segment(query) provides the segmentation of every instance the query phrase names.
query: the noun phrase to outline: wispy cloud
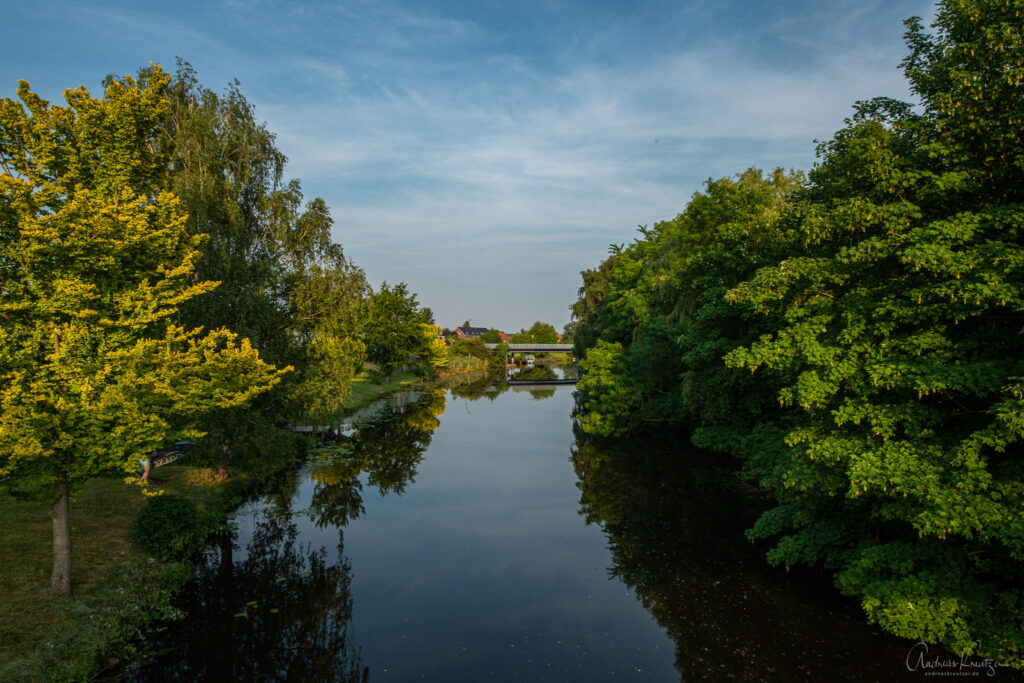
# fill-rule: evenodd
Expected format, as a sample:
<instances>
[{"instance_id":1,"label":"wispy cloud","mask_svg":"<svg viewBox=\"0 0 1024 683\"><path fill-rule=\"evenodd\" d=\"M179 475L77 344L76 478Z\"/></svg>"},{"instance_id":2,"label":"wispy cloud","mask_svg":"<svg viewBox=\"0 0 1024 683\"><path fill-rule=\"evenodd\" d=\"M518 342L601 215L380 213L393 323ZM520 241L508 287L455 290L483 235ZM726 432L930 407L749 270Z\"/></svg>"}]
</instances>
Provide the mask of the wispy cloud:
<instances>
[{"instance_id":1,"label":"wispy cloud","mask_svg":"<svg viewBox=\"0 0 1024 683\"><path fill-rule=\"evenodd\" d=\"M839 128L853 101L881 95L909 98L900 74L902 17L932 12L921 0L769 3L639 3L629 9L580 3L522 5L483 2L456 8L445 3L295 2L240 2L227 0L154 12L131 6L70 5L66 20L79 26L78 48L105 65L95 79L110 71L129 71L151 59L189 58L210 88L236 77L290 159L290 174L301 178L308 194L323 196L333 208L337 237L374 280L407 280L446 325L469 309L492 324L516 329L540 318L562 325L578 284L577 272L603 259L608 243L630 240L635 226L673 217L706 178L736 173L751 165L808 167L813 161L813 143ZM518 297L495 309L491 280L517 278Z\"/></svg>"}]
</instances>

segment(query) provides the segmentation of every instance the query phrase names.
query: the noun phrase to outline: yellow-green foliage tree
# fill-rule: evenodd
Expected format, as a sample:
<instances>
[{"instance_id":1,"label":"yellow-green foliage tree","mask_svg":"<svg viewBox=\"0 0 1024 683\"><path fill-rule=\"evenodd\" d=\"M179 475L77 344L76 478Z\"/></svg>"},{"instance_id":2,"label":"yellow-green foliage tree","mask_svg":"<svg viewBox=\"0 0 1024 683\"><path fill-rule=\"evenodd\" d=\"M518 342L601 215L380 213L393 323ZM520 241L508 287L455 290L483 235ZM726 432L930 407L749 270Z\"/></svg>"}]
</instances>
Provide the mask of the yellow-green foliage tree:
<instances>
[{"instance_id":1,"label":"yellow-green foliage tree","mask_svg":"<svg viewBox=\"0 0 1024 683\"><path fill-rule=\"evenodd\" d=\"M50 591L65 596L71 592L70 496L78 483L105 470L135 471L141 458L175 436L188 434L193 420L205 411L241 404L275 384L283 372L263 362L250 344L224 329L203 333L173 324L179 305L217 285L194 280L201 238L189 235L177 198L158 185L166 162L154 141L166 109L167 75L157 67L144 85L129 78L109 84L102 99L93 98L84 87L64 92L67 106L52 106L20 82L17 99L0 100L0 485L52 487L53 563Z\"/></svg>"},{"instance_id":2,"label":"yellow-green foliage tree","mask_svg":"<svg viewBox=\"0 0 1024 683\"><path fill-rule=\"evenodd\" d=\"M436 373L448 366L448 359L447 346L444 340L440 335L441 328L431 323L421 323L421 330L426 340L425 360L429 367Z\"/></svg>"}]
</instances>

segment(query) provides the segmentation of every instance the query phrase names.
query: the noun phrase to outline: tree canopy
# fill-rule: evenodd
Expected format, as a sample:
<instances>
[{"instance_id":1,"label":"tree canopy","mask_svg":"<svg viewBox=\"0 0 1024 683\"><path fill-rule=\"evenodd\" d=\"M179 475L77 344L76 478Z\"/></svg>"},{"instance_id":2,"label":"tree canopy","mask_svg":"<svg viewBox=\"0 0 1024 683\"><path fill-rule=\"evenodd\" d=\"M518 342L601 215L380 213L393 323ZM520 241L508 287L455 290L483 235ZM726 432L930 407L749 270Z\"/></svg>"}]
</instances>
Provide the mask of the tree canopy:
<instances>
[{"instance_id":1,"label":"tree canopy","mask_svg":"<svg viewBox=\"0 0 1024 683\"><path fill-rule=\"evenodd\" d=\"M916 18L907 22L908 55L902 66L920 107L884 98L858 103L845 127L818 147L819 163L806 179L777 172L767 179L756 171L709 183L676 220L645 230L634 244L616 248L597 269L585 272L574 314L580 325L575 339L586 375L580 384L581 425L595 435L618 435L666 420L692 428L695 443L730 453L778 502L749 533L777 541L768 558L778 564L813 564L833 572L840 590L858 597L870 620L899 635L943 644L958 652L979 652L1019 666L1024 660L1024 388L1024 356L1020 342L1024 319L1024 29L1020 1L951 0L941 3L931 35Z\"/></svg>"},{"instance_id":2,"label":"tree canopy","mask_svg":"<svg viewBox=\"0 0 1024 683\"><path fill-rule=\"evenodd\" d=\"M94 99L84 87L65 92L66 107L50 105L21 81L17 100L0 100L0 262L3 323L0 327L0 482L53 487L54 564L50 591L67 595L71 588L68 501L71 488L86 478L110 469L135 470L140 459L175 435L193 434L198 415L246 403L278 382L284 372L262 361L249 342L222 328L205 333L176 324L175 317L183 303L212 290L217 283L193 279L203 238L189 234L179 200L161 184L166 160L156 143L167 103L168 76L156 66L142 84L130 78L108 84L103 99Z\"/></svg>"},{"instance_id":3,"label":"tree canopy","mask_svg":"<svg viewBox=\"0 0 1024 683\"><path fill-rule=\"evenodd\" d=\"M378 365L389 378L394 370L408 363L413 355L434 359L439 363L444 354L441 346L436 343L439 330L434 324L432 310L419 306L416 294L409 292L405 282L392 286L384 281L378 291L373 294L370 300L368 318L365 325L364 339L366 344L368 359Z\"/></svg>"},{"instance_id":4,"label":"tree canopy","mask_svg":"<svg viewBox=\"0 0 1024 683\"><path fill-rule=\"evenodd\" d=\"M189 233L206 236L196 267L198 279L215 280L221 285L183 304L180 315L185 326L226 327L250 339L267 361L295 368L277 386L244 409L222 409L204 416L200 458L218 462L222 478L230 464L269 473L299 456L294 440L287 437L288 424L326 423L338 418L353 378L365 360L365 346L361 338L369 291L364 273L349 260L332 237L333 222L326 203L318 197L305 201L299 181L285 179L286 157L277 147L275 137L256 117L256 112L234 82L221 94L201 85L191 65L181 61L167 88L167 103L156 145L168 160L162 182L183 201ZM143 69L138 78L147 80L151 69Z\"/></svg>"},{"instance_id":5,"label":"tree canopy","mask_svg":"<svg viewBox=\"0 0 1024 683\"><path fill-rule=\"evenodd\" d=\"M558 343L558 334L553 325L541 321L537 321L528 329L522 329L518 332L510 335L510 343Z\"/></svg>"}]
</instances>

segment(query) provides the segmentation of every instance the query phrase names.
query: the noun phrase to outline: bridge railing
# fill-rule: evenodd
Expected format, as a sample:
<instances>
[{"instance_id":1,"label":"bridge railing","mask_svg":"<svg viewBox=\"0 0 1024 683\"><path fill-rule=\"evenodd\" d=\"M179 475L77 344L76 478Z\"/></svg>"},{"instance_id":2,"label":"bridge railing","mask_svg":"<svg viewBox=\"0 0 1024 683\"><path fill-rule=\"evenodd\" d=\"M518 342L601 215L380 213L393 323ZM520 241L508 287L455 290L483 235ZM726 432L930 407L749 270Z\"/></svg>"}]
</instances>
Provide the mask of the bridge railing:
<instances>
[{"instance_id":1,"label":"bridge railing","mask_svg":"<svg viewBox=\"0 0 1024 683\"><path fill-rule=\"evenodd\" d=\"M519 343L515 344L507 344L509 352L552 352L571 353L573 350L573 344L549 344L527 343ZM485 344L486 347L492 350L496 349L499 344Z\"/></svg>"}]
</instances>

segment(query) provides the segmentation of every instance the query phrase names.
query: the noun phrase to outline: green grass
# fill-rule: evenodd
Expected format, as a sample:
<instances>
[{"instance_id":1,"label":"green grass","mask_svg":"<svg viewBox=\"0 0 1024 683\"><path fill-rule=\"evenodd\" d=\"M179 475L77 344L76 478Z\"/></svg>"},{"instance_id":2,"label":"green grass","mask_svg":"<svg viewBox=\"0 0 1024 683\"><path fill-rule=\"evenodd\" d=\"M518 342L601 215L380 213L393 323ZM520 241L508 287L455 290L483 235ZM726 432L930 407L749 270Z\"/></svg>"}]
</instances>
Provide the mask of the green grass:
<instances>
[{"instance_id":1,"label":"green grass","mask_svg":"<svg viewBox=\"0 0 1024 683\"><path fill-rule=\"evenodd\" d=\"M139 487L126 484L120 476L90 478L78 491L71 502L72 574L72 598L50 597L48 590L52 559L52 533L48 507L40 497L17 496L9 492L0 492L0 524L4 538L0 560L0 680L85 679L112 662L99 660L102 655L130 655L146 621L171 617L170 596L190 575L187 566L172 562L156 562L129 541L130 524L146 499ZM151 489L186 495L208 510L222 510L239 497L246 480L235 478L218 484L210 471L171 465L153 470Z\"/></svg>"}]
</instances>

